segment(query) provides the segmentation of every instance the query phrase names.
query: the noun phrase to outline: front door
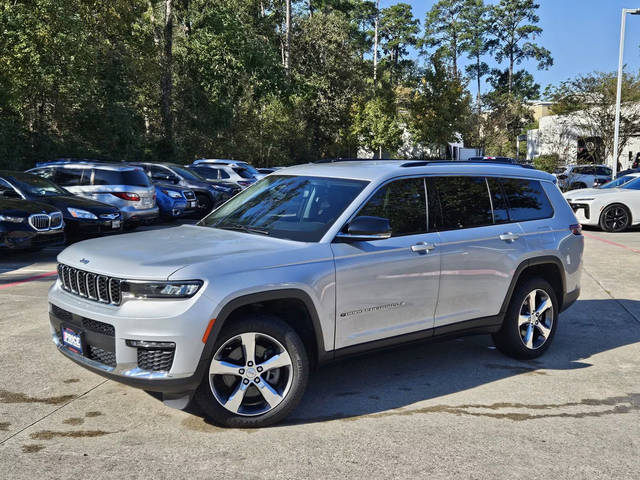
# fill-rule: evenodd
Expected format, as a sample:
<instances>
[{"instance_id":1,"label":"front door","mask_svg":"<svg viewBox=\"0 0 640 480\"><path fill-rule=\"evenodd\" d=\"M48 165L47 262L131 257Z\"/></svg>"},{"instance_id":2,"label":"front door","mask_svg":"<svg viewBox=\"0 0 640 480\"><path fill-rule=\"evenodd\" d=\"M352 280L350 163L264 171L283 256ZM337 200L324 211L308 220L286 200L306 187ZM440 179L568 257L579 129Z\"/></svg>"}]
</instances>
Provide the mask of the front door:
<instances>
[{"instance_id":1,"label":"front door","mask_svg":"<svg viewBox=\"0 0 640 480\"><path fill-rule=\"evenodd\" d=\"M334 242L332 246L336 269L336 326L335 349L433 328L433 321L438 293L440 269L440 256L437 246L439 241L438 234L430 230L427 211L426 186L423 178L408 178L393 181L381 187L366 203L356 216L374 216L388 218L392 229L392 237L388 239L345 243Z\"/></svg>"}]
</instances>

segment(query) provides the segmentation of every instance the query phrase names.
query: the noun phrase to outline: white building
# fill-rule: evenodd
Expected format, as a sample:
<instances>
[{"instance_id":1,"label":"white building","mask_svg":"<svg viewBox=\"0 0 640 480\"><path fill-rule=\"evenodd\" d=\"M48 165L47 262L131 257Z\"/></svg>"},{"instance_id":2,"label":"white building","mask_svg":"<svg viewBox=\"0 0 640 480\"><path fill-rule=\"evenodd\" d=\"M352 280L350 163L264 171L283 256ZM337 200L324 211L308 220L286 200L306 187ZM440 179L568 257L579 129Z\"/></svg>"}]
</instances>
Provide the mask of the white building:
<instances>
[{"instance_id":1,"label":"white building","mask_svg":"<svg viewBox=\"0 0 640 480\"><path fill-rule=\"evenodd\" d=\"M581 111L566 115L554 115L544 116L539 119L539 128L527 131L527 160L532 160L540 155L559 154L560 160L568 164L574 164L580 160L596 163L605 163L612 166L613 156L609 153L605 154L602 138L596 135L586 126L585 113ZM640 131L638 135L630 137L623 149L619 159L623 169L630 168L632 163L636 158L640 158ZM640 109L640 104L623 105L623 116L625 111L629 112L633 109Z\"/></svg>"}]
</instances>

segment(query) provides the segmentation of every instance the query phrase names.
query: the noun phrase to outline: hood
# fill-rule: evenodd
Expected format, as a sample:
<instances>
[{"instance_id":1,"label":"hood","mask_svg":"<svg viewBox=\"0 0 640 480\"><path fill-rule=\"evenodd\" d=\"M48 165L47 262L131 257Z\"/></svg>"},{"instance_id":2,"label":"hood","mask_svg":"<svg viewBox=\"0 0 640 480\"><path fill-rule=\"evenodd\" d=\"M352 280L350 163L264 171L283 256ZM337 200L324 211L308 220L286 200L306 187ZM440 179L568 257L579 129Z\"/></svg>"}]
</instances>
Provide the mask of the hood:
<instances>
[{"instance_id":1,"label":"hood","mask_svg":"<svg viewBox=\"0 0 640 480\"><path fill-rule=\"evenodd\" d=\"M189 225L178 227L92 239L77 243L65 249L58 257L59 262L87 271L122 278L163 280L169 278L176 271L193 264L207 264L206 272L218 273L231 268L237 270L246 265L251 269L257 268L278 258L282 261L282 255L273 254L285 251L289 253L294 250L304 248L308 244L264 236Z\"/></svg>"},{"instance_id":2,"label":"hood","mask_svg":"<svg viewBox=\"0 0 640 480\"><path fill-rule=\"evenodd\" d=\"M96 201L78 196L68 195L62 195L58 196L40 197L37 201L54 206L61 210L64 216L66 217L70 216L65 207L71 207L85 210L98 215L103 214L119 213L118 209L112 206Z\"/></svg>"},{"instance_id":3,"label":"hood","mask_svg":"<svg viewBox=\"0 0 640 480\"><path fill-rule=\"evenodd\" d=\"M567 200L574 200L578 199L585 198L601 197L605 195L614 195L618 194L620 189L614 188L599 189L593 188L586 188L582 189L572 190L563 194Z\"/></svg>"},{"instance_id":4,"label":"hood","mask_svg":"<svg viewBox=\"0 0 640 480\"><path fill-rule=\"evenodd\" d=\"M18 199L8 199L0 198L0 213L10 216L23 216L25 217L32 214L45 213L50 213L58 211L58 209L44 203Z\"/></svg>"}]
</instances>

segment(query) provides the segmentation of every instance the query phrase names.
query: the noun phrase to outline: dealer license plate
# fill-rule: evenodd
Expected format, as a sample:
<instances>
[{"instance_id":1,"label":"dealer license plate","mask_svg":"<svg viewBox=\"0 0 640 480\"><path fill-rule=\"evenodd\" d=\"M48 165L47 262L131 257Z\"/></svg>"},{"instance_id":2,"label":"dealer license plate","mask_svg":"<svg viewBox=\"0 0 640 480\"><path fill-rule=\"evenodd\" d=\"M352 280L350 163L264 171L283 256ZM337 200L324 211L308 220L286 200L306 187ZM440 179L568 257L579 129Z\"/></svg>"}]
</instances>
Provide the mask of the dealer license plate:
<instances>
[{"instance_id":1,"label":"dealer license plate","mask_svg":"<svg viewBox=\"0 0 640 480\"><path fill-rule=\"evenodd\" d=\"M61 329L62 335L62 341L64 346L77 353L81 355L83 354L82 341L82 337L80 333L78 333L71 329L63 326Z\"/></svg>"}]
</instances>

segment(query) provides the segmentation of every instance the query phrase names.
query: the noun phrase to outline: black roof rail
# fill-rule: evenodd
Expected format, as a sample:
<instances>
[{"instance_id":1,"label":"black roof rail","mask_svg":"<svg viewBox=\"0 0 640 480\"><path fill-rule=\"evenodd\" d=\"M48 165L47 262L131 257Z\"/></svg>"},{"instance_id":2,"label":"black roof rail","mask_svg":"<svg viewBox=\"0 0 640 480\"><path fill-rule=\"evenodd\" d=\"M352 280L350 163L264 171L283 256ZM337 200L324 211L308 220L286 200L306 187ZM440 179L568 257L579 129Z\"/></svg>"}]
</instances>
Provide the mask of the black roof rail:
<instances>
[{"instance_id":1,"label":"black roof rail","mask_svg":"<svg viewBox=\"0 0 640 480\"><path fill-rule=\"evenodd\" d=\"M310 162L316 164L332 163L345 162L361 162L382 161L397 161L399 162L408 160L404 159L389 159L383 158L385 159L377 158L324 158L326 159L321 159Z\"/></svg>"},{"instance_id":2,"label":"black roof rail","mask_svg":"<svg viewBox=\"0 0 640 480\"><path fill-rule=\"evenodd\" d=\"M416 167L432 165L447 164L454 164L479 165L490 164L534 169L532 165L496 160L478 160L474 161L462 160L431 160L423 161L418 160L414 161L409 161L399 166L406 168L409 167Z\"/></svg>"}]
</instances>

